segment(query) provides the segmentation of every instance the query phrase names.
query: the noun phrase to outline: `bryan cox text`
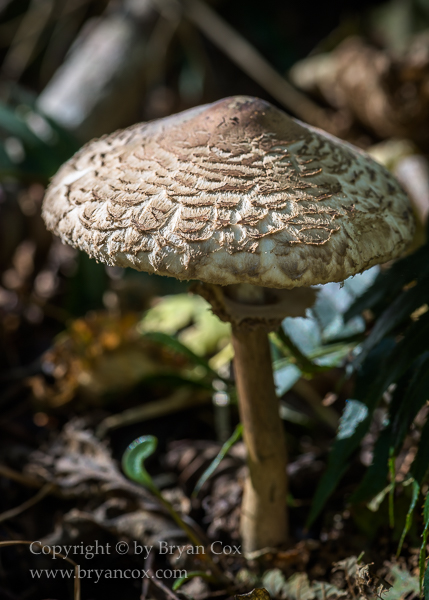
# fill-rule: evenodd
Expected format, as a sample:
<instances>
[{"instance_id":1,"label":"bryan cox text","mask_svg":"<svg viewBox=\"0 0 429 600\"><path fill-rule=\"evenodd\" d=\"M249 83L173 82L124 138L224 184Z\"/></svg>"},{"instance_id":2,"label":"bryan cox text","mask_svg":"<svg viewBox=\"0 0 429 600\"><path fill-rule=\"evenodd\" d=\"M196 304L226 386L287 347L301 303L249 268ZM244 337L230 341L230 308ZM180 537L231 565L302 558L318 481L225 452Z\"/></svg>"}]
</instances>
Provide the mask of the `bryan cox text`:
<instances>
[{"instance_id":1,"label":"bryan cox text","mask_svg":"<svg viewBox=\"0 0 429 600\"><path fill-rule=\"evenodd\" d=\"M94 540L94 544L86 545L82 543L70 545L45 545L39 541L34 541L30 546L30 551L35 555L48 555L55 559L56 558L66 559L77 556L81 556L87 559L93 559L95 556L117 554L122 555L130 553L146 558L153 552L160 554L167 554L172 555L176 554L180 557L184 554L194 555L210 553L217 555L223 554L228 555L241 554L241 546L227 545L220 541L213 542L210 547L198 546L193 546L189 544L179 545L170 544L165 541L161 541L154 545L142 545L136 541L132 542L119 541L114 545L110 543L100 544L98 540Z\"/></svg>"}]
</instances>

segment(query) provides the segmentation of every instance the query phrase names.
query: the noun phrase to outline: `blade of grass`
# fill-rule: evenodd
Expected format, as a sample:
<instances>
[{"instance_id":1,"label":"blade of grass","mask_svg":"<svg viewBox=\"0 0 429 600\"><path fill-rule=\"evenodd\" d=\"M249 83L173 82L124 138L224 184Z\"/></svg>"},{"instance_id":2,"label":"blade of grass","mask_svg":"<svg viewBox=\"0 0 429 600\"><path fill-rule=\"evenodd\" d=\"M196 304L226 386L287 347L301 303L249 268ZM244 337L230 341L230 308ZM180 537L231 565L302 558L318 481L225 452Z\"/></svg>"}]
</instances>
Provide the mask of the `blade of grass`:
<instances>
[{"instance_id":1,"label":"blade of grass","mask_svg":"<svg viewBox=\"0 0 429 600\"><path fill-rule=\"evenodd\" d=\"M412 518L417 501L420 494L420 485L413 479L412 486L412 496L409 509L406 516L406 520L405 524L398 547L397 551L396 556L399 557L403 544L405 537L409 530L412 522Z\"/></svg>"},{"instance_id":2,"label":"blade of grass","mask_svg":"<svg viewBox=\"0 0 429 600\"><path fill-rule=\"evenodd\" d=\"M201 476L198 481L193 492L192 493L192 497L196 497L204 484L214 472L231 448L237 441L241 439L243 430L242 423L238 424L230 438L224 443L221 449L215 458Z\"/></svg>"},{"instance_id":3,"label":"blade of grass","mask_svg":"<svg viewBox=\"0 0 429 600\"><path fill-rule=\"evenodd\" d=\"M426 561L426 552L427 540L429 532L429 493L427 493L424 506L423 513L424 520L425 526L422 535L422 542L419 555L419 577L420 589L422 593L424 583L425 596L425 600L427 600L427 596L429 596L429 586L427 580L428 574L427 576Z\"/></svg>"},{"instance_id":4,"label":"blade of grass","mask_svg":"<svg viewBox=\"0 0 429 600\"><path fill-rule=\"evenodd\" d=\"M389 472L391 481L391 488L389 492L389 524L392 529L394 526L394 503L395 481L396 477L395 468L395 456L390 456L388 464L389 468Z\"/></svg>"}]
</instances>

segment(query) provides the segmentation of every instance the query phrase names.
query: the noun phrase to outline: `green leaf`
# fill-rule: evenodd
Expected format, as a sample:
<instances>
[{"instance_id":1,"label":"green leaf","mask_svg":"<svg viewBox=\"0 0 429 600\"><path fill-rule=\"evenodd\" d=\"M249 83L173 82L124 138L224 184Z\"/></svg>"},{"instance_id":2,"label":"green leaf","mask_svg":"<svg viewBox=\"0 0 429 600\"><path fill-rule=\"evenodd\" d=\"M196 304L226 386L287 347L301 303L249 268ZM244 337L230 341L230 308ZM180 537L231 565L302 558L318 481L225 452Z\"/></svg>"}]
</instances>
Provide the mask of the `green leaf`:
<instances>
[{"instance_id":1,"label":"green leaf","mask_svg":"<svg viewBox=\"0 0 429 600\"><path fill-rule=\"evenodd\" d=\"M34 134L29 128L25 121L17 115L16 111L2 103L0 103L0 129L4 131L9 135L19 138L21 141L31 145L37 145L42 143L39 137Z\"/></svg>"},{"instance_id":2,"label":"green leaf","mask_svg":"<svg viewBox=\"0 0 429 600\"><path fill-rule=\"evenodd\" d=\"M327 371L329 367L316 365L300 348L305 347L308 351L316 349L321 350L314 341L310 342L306 342L304 333L301 340L300 332L305 331L303 324L309 322L311 326L310 331L314 332L317 327L317 323L308 319L301 319L301 325L292 325L287 321L293 321L297 319L285 319L277 332L277 336L281 343L289 352L295 360L299 369L306 373L313 373ZM300 344L295 343L300 338ZM290 331L294 335L289 335Z\"/></svg>"},{"instance_id":3,"label":"green leaf","mask_svg":"<svg viewBox=\"0 0 429 600\"><path fill-rule=\"evenodd\" d=\"M206 311L209 304L200 296L187 294L176 294L169 296L164 296L154 307L149 309L145 314L141 322L140 328L142 332L155 331L173 335L191 324L197 314L202 311Z\"/></svg>"},{"instance_id":4,"label":"green leaf","mask_svg":"<svg viewBox=\"0 0 429 600\"><path fill-rule=\"evenodd\" d=\"M307 527L313 523L344 474L348 467L348 460L350 456L357 447L368 429L373 408L370 413L367 406L356 400L352 400L347 403L346 408L340 422L339 431L340 438L337 436L329 457L327 469L320 482L315 494L307 523Z\"/></svg>"},{"instance_id":5,"label":"green leaf","mask_svg":"<svg viewBox=\"0 0 429 600\"><path fill-rule=\"evenodd\" d=\"M238 424L233 433L230 437L223 445L221 449L215 458L201 476L198 481L192 494L193 497L196 497L199 492L204 484L214 472L231 448L237 441L241 439L243 431L243 427L242 424Z\"/></svg>"},{"instance_id":6,"label":"green leaf","mask_svg":"<svg viewBox=\"0 0 429 600\"><path fill-rule=\"evenodd\" d=\"M409 319L412 312L427 302L429 294L428 290L429 282L428 276L410 289L401 293L378 318L370 334L365 341L361 348L361 351L354 363L361 364L368 354L371 349L400 325Z\"/></svg>"},{"instance_id":7,"label":"green leaf","mask_svg":"<svg viewBox=\"0 0 429 600\"><path fill-rule=\"evenodd\" d=\"M216 578L209 574L203 571L189 571L185 576L181 577L175 581L172 587L173 591L177 591L184 583L189 580L196 577L200 577L207 580L212 582L216 582Z\"/></svg>"},{"instance_id":8,"label":"green leaf","mask_svg":"<svg viewBox=\"0 0 429 600\"><path fill-rule=\"evenodd\" d=\"M139 483L147 488L154 494L169 513L178 526L181 527L195 546L201 546L203 545L195 532L181 517L170 502L165 499L154 483L151 477L146 470L143 462L155 452L157 445L157 438L153 436L149 435L140 437L135 440L129 445L122 458L122 466L125 473L130 479ZM218 571L217 567L212 562L211 558L206 555L206 560L211 563L214 571Z\"/></svg>"},{"instance_id":9,"label":"green leaf","mask_svg":"<svg viewBox=\"0 0 429 600\"><path fill-rule=\"evenodd\" d=\"M368 416L368 408L365 404L358 400L350 399L346 401L346 406L340 421L337 436L337 440L342 440L353 437L360 423L362 423Z\"/></svg>"},{"instance_id":10,"label":"green leaf","mask_svg":"<svg viewBox=\"0 0 429 600\"><path fill-rule=\"evenodd\" d=\"M410 471L415 480L422 484L424 480L429 467L429 418L427 418L422 430L418 448L417 454L411 466ZM428 507L428 515L424 518L426 523L429 519L429 505Z\"/></svg>"},{"instance_id":11,"label":"green leaf","mask_svg":"<svg viewBox=\"0 0 429 600\"><path fill-rule=\"evenodd\" d=\"M426 525L423 532L423 541L421 545L419 556L419 575L420 587L422 588L426 579L427 570L429 566L426 566L426 549L429 530L428 524ZM426 574L424 573L426 568ZM427 589L426 586L425 595Z\"/></svg>"},{"instance_id":12,"label":"green leaf","mask_svg":"<svg viewBox=\"0 0 429 600\"><path fill-rule=\"evenodd\" d=\"M205 359L197 355L178 340L176 338L161 332L147 332L142 334L144 338L165 346L178 353L183 355L195 364L204 367L209 374L214 377L223 381L228 384L231 382L223 378L214 370L213 370Z\"/></svg>"},{"instance_id":13,"label":"green leaf","mask_svg":"<svg viewBox=\"0 0 429 600\"><path fill-rule=\"evenodd\" d=\"M373 282L379 271L379 267L372 267L371 269L346 280L343 285L336 283L329 283L324 285L319 289L316 302L309 312L317 321L321 330L321 334L323 342L331 341L348 338L361 333L365 330L365 321L359 316L351 320L346 324L343 318L343 314L353 302L355 298L363 293Z\"/></svg>"},{"instance_id":14,"label":"green leaf","mask_svg":"<svg viewBox=\"0 0 429 600\"><path fill-rule=\"evenodd\" d=\"M344 317L346 321L357 315L361 314L364 309L372 309L381 303L387 303L395 299L402 290L404 286L414 280L418 280L429 275L429 245L427 244L415 252L401 260L397 261L388 271L381 272L370 289L360 296L353 305L349 308Z\"/></svg>"},{"instance_id":15,"label":"green leaf","mask_svg":"<svg viewBox=\"0 0 429 600\"><path fill-rule=\"evenodd\" d=\"M425 402L428 395L429 383L429 356L423 355L416 361L414 370L409 369L398 381L389 406L389 418L388 423L376 442L373 455L373 462L367 470L361 484L350 499L351 503L365 501L377 495L385 486L388 473L388 462L391 455L396 455L402 445L405 436L413 420Z\"/></svg>"},{"instance_id":16,"label":"green leaf","mask_svg":"<svg viewBox=\"0 0 429 600\"><path fill-rule=\"evenodd\" d=\"M407 371L400 381L402 382L409 378L408 384L405 390L403 388L403 383L398 385L394 393L390 409L392 425L392 448L396 454L402 445L407 432L414 419L429 397L429 355L426 351L415 363L415 367L411 377L406 375L411 371ZM398 406L397 410L393 413L394 405Z\"/></svg>"},{"instance_id":17,"label":"green leaf","mask_svg":"<svg viewBox=\"0 0 429 600\"><path fill-rule=\"evenodd\" d=\"M409 530L411 526L413 513L420 493L420 485L413 479L412 486L412 496L409 509L406 516L406 520L405 524L398 547L397 552L397 558L401 551L405 537Z\"/></svg>"},{"instance_id":18,"label":"green leaf","mask_svg":"<svg viewBox=\"0 0 429 600\"><path fill-rule=\"evenodd\" d=\"M279 332L283 341L300 360L305 360L305 358L321 345L321 336L320 329L316 320L308 318L299 317L291 318L289 317L283 320Z\"/></svg>"},{"instance_id":19,"label":"green leaf","mask_svg":"<svg viewBox=\"0 0 429 600\"><path fill-rule=\"evenodd\" d=\"M222 321L213 314L210 304L200 296L187 294L176 294L169 296L165 296L152 308L147 311L140 324L140 332L156 331L171 335L178 335L178 340L198 356L208 355L219 351L230 339L230 324Z\"/></svg>"},{"instance_id":20,"label":"green leaf","mask_svg":"<svg viewBox=\"0 0 429 600\"><path fill-rule=\"evenodd\" d=\"M124 454L122 460L122 466L125 473L131 480L138 482L152 491L156 490L158 492L153 482L151 477L146 470L143 462L155 452L157 445L157 438L153 436L149 435L139 437L130 444Z\"/></svg>"},{"instance_id":21,"label":"green leaf","mask_svg":"<svg viewBox=\"0 0 429 600\"><path fill-rule=\"evenodd\" d=\"M406 370L420 355L429 350L429 312L426 312L419 320L413 323L407 330L401 342L396 345L386 358L385 364L382 372L378 378L378 384L383 393L390 384L398 380L399 378Z\"/></svg>"},{"instance_id":22,"label":"green leaf","mask_svg":"<svg viewBox=\"0 0 429 600\"><path fill-rule=\"evenodd\" d=\"M383 340L377 347L373 349L359 371L355 389L355 400L347 402L345 410L340 422L339 431L329 456L327 469L320 482L315 494L307 523L309 527L315 520L347 469L349 458L359 445L369 427L373 413L385 388L385 381L386 377L385 373L386 361L394 344L393 340Z\"/></svg>"},{"instance_id":23,"label":"green leaf","mask_svg":"<svg viewBox=\"0 0 429 600\"><path fill-rule=\"evenodd\" d=\"M394 526L394 496L396 485L395 461L394 457L395 456L391 455L388 462L389 474L390 472L391 486L389 492L389 523L391 528L395 527Z\"/></svg>"},{"instance_id":24,"label":"green leaf","mask_svg":"<svg viewBox=\"0 0 429 600\"><path fill-rule=\"evenodd\" d=\"M424 577L423 585L424 597L425 600L429 600L429 565L426 569Z\"/></svg>"},{"instance_id":25,"label":"green leaf","mask_svg":"<svg viewBox=\"0 0 429 600\"><path fill-rule=\"evenodd\" d=\"M380 506L386 497L389 493L392 487L391 483L386 486L374 497L372 499L367 505L367 507L370 511L375 512L379 511Z\"/></svg>"},{"instance_id":26,"label":"green leaf","mask_svg":"<svg viewBox=\"0 0 429 600\"><path fill-rule=\"evenodd\" d=\"M424 522L426 525L429 521L429 492L426 497L423 509L423 516Z\"/></svg>"},{"instance_id":27,"label":"green leaf","mask_svg":"<svg viewBox=\"0 0 429 600\"><path fill-rule=\"evenodd\" d=\"M423 512L424 516L424 521L425 525L422 536L422 543L420 548L419 559L419 572L420 590L423 586L423 581L425 578L425 598L428 591L428 587L426 577L427 573L426 564L426 550L427 542L429 531L429 493L427 493L425 500L424 508ZM426 568L426 574L424 573Z\"/></svg>"},{"instance_id":28,"label":"green leaf","mask_svg":"<svg viewBox=\"0 0 429 600\"><path fill-rule=\"evenodd\" d=\"M0 176L12 175L18 177L28 177L46 180L56 172L62 163L70 157L77 149L77 144L71 137L62 132L60 128L34 108L19 101L17 108L0 103L0 135L3 145L0 154ZM11 158L6 150L5 141L9 138L15 138L24 151L22 159L16 161Z\"/></svg>"},{"instance_id":29,"label":"green leaf","mask_svg":"<svg viewBox=\"0 0 429 600\"><path fill-rule=\"evenodd\" d=\"M292 388L295 383L299 380L302 374L301 370L296 365L291 363L289 359L282 359L275 362L273 366L274 368L274 379L277 396L280 398L288 391Z\"/></svg>"},{"instance_id":30,"label":"green leaf","mask_svg":"<svg viewBox=\"0 0 429 600\"><path fill-rule=\"evenodd\" d=\"M377 496L386 486L386 481L388 473L388 465L391 443L391 429L387 426L381 433L375 445L373 455L373 459L372 463L367 470L358 488L349 499L352 504L368 500Z\"/></svg>"}]
</instances>

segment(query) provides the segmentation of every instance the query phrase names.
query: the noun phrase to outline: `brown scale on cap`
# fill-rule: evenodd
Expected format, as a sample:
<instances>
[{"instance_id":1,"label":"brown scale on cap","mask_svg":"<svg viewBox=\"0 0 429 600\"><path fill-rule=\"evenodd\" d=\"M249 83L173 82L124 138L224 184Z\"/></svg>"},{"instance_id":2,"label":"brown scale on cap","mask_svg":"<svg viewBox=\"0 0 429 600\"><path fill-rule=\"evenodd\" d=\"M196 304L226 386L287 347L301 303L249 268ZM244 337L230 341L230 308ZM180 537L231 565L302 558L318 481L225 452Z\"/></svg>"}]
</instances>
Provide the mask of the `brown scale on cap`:
<instances>
[{"instance_id":1,"label":"brown scale on cap","mask_svg":"<svg viewBox=\"0 0 429 600\"><path fill-rule=\"evenodd\" d=\"M180 279L194 279L222 285L246 282L265 287L289 288L342 280L373 265L398 256L412 238L414 226L408 199L394 178L371 158L348 144L293 119L267 102L251 97L232 97L147 124L139 124L89 143L64 165L53 179L45 198L43 214L48 227L65 241L105 263L173 276Z\"/></svg>"}]
</instances>

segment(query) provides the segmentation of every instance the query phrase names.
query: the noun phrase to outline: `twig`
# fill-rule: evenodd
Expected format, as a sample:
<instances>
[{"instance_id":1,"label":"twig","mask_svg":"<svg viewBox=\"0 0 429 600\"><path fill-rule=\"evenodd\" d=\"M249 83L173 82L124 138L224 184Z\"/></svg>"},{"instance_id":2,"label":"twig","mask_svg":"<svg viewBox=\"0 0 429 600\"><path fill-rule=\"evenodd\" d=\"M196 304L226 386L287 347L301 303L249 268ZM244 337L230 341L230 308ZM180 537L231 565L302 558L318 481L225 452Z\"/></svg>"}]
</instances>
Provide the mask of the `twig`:
<instances>
[{"instance_id":1,"label":"twig","mask_svg":"<svg viewBox=\"0 0 429 600\"><path fill-rule=\"evenodd\" d=\"M19 506L12 509L6 511L0 514L0 523L1 523L18 515L30 508L36 504L51 492L55 487L52 483L48 483L40 489L38 493L34 496Z\"/></svg>"},{"instance_id":2,"label":"twig","mask_svg":"<svg viewBox=\"0 0 429 600\"><path fill-rule=\"evenodd\" d=\"M108 431L136 423L144 421L190 408L197 405L206 404L210 401L209 395L205 392L202 394L196 390L188 387L185 387L178 390L165 399L147 403L141 406L129 409L121 413L110 416L104 419L97 428L96 433L97 437L103 438Z\"/></svg>"},{"instance_id":3,"label":"twig","mask_svg":"<svg viewBox=\"0 0 429 600\"><path fill-rule=\"evenodd\" d=\"M349 589L350 595L351 593L352 598L356 598L356 594L353 586L351 581L349 573L346 571L345 570L345 575L346 581Z\"/></svg>"},{"instance_id":4,"label":"twig","mask_svg":"<svg viewBox=\"0 0 429 600\"><path fill-rule=\"evenodd\" d=\"M152 583L164 592L166 596L172 600L180 600L178 595L177 595L164 584L161 580L156 577L155 573L152 569L148 569L147 572L150 577L150 578L149 582Z\"/></svg>"},{"instance_id":5,"label":"twig","mask_svg":"<svg viewBox=\"0 0 429 600\"><path fill-rule=\"evenodd\" d=\"M0 464L0 477L4 477L15 481L23 485L31 487L38 488L42 487L42 483L35 478L23 474L10 468L5 465Z\"/></svg>"},{"instance_id":6,"label":"twig","mask_svg":"<svg viewBox=\"0 0 429 600\"><path fill-rule=\"evenodd\" d=\"M140 600L146 600L148 594L150 582L150 580L148 577L144 577L142 583L142 594L141 592ZM144 565L145 567L145 571L151 570L153 565L154 559L154 554L152 553L151 552L145 561Z\"/></svg>"}]
</instances>

